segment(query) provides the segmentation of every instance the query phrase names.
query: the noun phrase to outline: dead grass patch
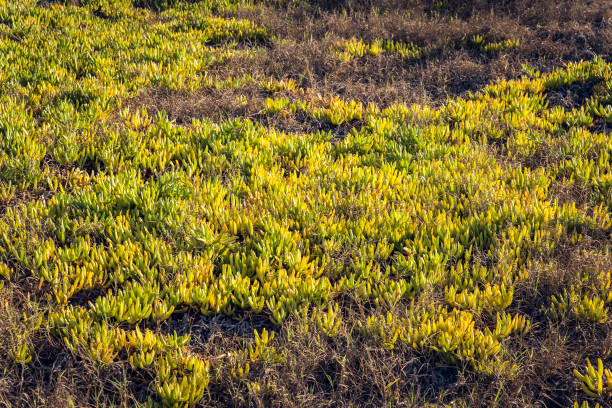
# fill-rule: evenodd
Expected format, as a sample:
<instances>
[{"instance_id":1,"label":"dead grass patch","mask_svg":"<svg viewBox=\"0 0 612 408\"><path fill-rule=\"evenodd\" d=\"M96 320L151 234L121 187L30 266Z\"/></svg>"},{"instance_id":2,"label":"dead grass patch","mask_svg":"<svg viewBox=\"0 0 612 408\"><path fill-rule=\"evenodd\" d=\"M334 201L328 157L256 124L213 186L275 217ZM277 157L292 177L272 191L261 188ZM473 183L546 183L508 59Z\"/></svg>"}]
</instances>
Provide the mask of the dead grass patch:
<instances>
[{"instance_id":1,"label":"dead grass patch","mask_svg":"<svg viewBox=\"0 0 612 408\"><path fill-rule=\"evenodd\" d=\"M268 28L277 39L266 52L247 59L231 59L223 66L226 74L257 72L264 76L296 79L302 87L367 103L371 102L384 106L395 102L437 104L449 97L476 90L501 78L515 78L523 74L522 64L526 64L544 71L550 71L566 62L592 58L596 53L608 58L612 53L612 17L605 1L565 1L561 3L546 1L531 2L521 1L492 2L488 1L471 2L453 1L444 3L444 7L435 7L436 2L399 2L378 0L367 2L312 2L310 7L301 3L284 7L266 5L237 11L238 17L249 19ZM367 42L379 38L411 42L429 49L429 56L419 61L403 61L391 55L364 58L344 64L337 60L328 49L338 42L354 37L360 38ZM497 53L485 53L470 46L469 42L477 33L493 41L516 39L520 41L519 48Z\"/></svg>"},{"instance_id":2,"label":"dead grass patch","mask_svg":"<svg viewBox=\"0 0 612 408\"><path fill-rule=\"evenodd\" d=\"M193 120L209 119L215 122L221 122L228 119L238 118L247 119L266 127L274 128L287 133L308 133L321 131L330 133L330 141L335 142L343 139L353 127L359 127L363 125L360 121L348 123L337 126L311 117L304 112L276 114L269 114L263 111L266 97L281 96L287 97L291 101L296 100L296 96L285 92L277 93L273 95L267 92L255 83L251 83L239 88L203 88L195 92L177 91L170 91L158 89L150 89L146 90L136 97L125 102L123 106L132 110L145 107L149 115L156 115L164 112L172 122L185 126L190 126Z\"/></svg>"},{"instance_id":3,"label":"dead grass patch","mask_svg":"<svg viewBox=\"0 0 612 408\"><path fill-rule=\"evenodd\" d=\"M568 86L564 86L554 90L548 91L546 95L546 100L548 103L548 108L552 108L560 106L568 110L574 109L578 109L585 104L588 99L593 96L595 83L590 82L585 83L575 83Z\"/></svg>"}]
</instances>

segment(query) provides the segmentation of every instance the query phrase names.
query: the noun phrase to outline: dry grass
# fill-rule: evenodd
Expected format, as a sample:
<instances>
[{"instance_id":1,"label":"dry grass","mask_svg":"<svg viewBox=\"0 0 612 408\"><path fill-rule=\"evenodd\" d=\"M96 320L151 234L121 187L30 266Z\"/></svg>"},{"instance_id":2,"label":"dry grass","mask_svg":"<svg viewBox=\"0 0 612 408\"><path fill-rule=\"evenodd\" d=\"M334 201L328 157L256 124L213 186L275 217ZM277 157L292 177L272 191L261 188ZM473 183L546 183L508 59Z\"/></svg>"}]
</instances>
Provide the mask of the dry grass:
<instances>
[{"instance_id":1,"label":"dry grass","mask_svg":"<svg viewBox=\"0 0 612 408\"><path fill-rule=\"evenodd\" d=\"M246 10L238 14L269 28L278 38L297 42L288 46L276 41L270 51L246 64L230 60L227 65L232 68L290 77L301 81L300 85L349 99L386 105L396 101L426 103L442 103L448 97L475 90L500 78L513 78L523 74L522 63L548 72L570 60L590 59L596 54L610 57L612 53L612 15L605 1L580 2L576 1L552 2L548 1L526 2L448 2L446 6L433 12L431 2L379 2L351 2L347 13L337 6L343 2L329 2L335 5L331 10L307 7L300 3L281 8L267 6ZM416 62L405 62L391 55L355 61L347 64L338 63L327 51L331 44L356 36L368 41L380 38L410 42L430 48L430 56ZM476 50L467 43L477 33L493 40L518 39L521 45L518 49L491 55ZM377 6L379 11L373 11L369 6Z\"/></svg>"},{"instance_id":2,"label":"dry grass","mask_svg":"<svg viewBox=\"0 0 612 408\"><path fill-rule=\"evenodd\" d=\"M501 78L517 78L524 73L523 64L547 73L569 61L587 60L596 55L612 59L612 15L604 0L584 2L566 0L562 2L541 1L535 2L446 2L444 7L435 7L432 2L379 1L365 2L288 2L284 5L262 3L252 8L241 9L226 16L248 19L269 29L275 39L264 47L256 47L250 55L240 54L212 67L209 73L219 78L231 78L250 75L260 78L294 79L300 88L308 89L311 94L332 95L385 107L397 102L441 105L449 98L475 91ZM189 124L192 118L210 118L216 121L229 117L241 116L261 121L260 109L266 94L253 86L247 86L241 89L210 90L206 89L192 93L180 92L172 93L152 88L127 104L132 107L146 105L153 113L164 109L176 123ZM428 49L428 55L418 61L406 61L389 54L341 62L330 49L339 42L355 37L368 42L379 38L411 42ZM520 47L499 53L486 53L469 44L475 35L482 35L490 41L519 39ZM299 116L291 123L276 123L280 128L289 131L310 131L319 128L320 124L305 123L305 118ZM558 98L571 97L571 90L567 97L551 95L551 103L568 104ZM236 103L238 97L245 97L248 103Z\"/></svg>"}]
</instances>

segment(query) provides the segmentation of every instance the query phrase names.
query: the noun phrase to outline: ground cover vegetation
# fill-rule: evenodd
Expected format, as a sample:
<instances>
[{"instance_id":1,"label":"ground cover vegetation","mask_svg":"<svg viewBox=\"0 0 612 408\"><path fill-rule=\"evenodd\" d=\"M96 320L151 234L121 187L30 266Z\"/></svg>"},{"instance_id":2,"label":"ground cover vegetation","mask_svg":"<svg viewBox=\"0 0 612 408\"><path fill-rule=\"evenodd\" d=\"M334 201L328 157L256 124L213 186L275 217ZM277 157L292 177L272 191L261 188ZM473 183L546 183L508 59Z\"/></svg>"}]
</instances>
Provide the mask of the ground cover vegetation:
<instances>
[{"instance_id":1,"label":"ground cover vegetation","mask_svg":"<svg viewBox=\"0 0 612 408\"><path fill-rule=\"evenodd\" d=\"M0 1L0 404L14 407L163 406L459 406L600 407L612 405L612 135L612 14L609 2L326 1L163 0Z\"/></svg>"}]
</instances>

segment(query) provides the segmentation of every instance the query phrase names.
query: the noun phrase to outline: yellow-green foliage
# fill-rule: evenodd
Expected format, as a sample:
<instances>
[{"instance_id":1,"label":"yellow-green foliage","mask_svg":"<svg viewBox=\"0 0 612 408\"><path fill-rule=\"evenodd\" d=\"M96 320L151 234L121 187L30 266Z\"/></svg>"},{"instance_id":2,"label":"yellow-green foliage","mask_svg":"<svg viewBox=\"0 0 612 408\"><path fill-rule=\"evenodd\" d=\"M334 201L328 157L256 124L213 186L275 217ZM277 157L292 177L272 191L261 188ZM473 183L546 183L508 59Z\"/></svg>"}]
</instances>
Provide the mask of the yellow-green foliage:
<instances>
[{"instance_id":1,"label":"yellow-green foliage","mask_svg":"<svg viewBox=\"0 0 612 408\"><path fill-rule=\"evenodd\" d=\"M404 60L414 60L422 58L426 55L426 49L411 43L406 43L399 41L377 39L370 44L366 43L361 39L352 38L337 45L336 49L339 59L345 61L349 61L355 58L361 58L368 55L377 56L383 53L391 54L395 55Z\"/></svg>"},{"instance_id":2,"label":"yellow-green foliage","mask_svg":"<svg viewBox=\"0 0 612 408\"><path fill-rule=\"evenodd\" d=\"M329 99L319 97L313 102L308 102L301 100L292 102L286 97L266 98L264 105L264 112L268 114L294 114L298 112L306 114L314 119L334 125L340 125L346 122L362 119L364 112L363 104L353 101L347 102L335 96Z\"/></svg>"},{"instance_id":3,"label":"yellow-green foliage","mask_svg":"<svg viewBox=\"0 0 612 408\"><path fill-rule=\"evenodd\" d=\"M574 408L589 408L590 406L588 401L583 401L580 405L578 402L574 402L573 407ZM601 405L598 403L597 402L594 406L594 408L601 408Z\"/></svg>"},{"instance_id":4,"label":"yellow-green foliage","mask_svg":"<svg viewBox=\"0 0 612 408\"><path fill-rule=\"evenodd\" d=\"M265 315L274 325L282 325L288 317L312 310L312 329L334 338L348 323L343 294L371 306L371 316L359 326L361 335L391 350L400 345L462 365L485 375L513 375L521 363L511 357L507 343L531 330L530 319L514 309L517 284L529 278L535 258L554 252L561 241L579 243L589 231L610 235L612 203L612 138L592 129L594 116L609 118L610 85L603 85L585 108L570 110L546 106L544 92L577 82L611 83L612 66L599 59L515 81L503 81L436 109L415 105L396 105L383 109L337 98L314 97L288 80L246 77L219 81L205 74L209 65L241 52L236 43L266 38L266 30L247 21L213 17L209 1L157 14L125 6L112 19L95 18L91 8L56 5L36 8L34 0L0 1L0 199L5 209L0 218L0 274L2 281L16 281L27 275L39 282L38 295L49 305L43 324L72 353L100 365L126 360L133 369L153 372L152 398L168 406L193 405L205 395L210 363L189 352L189 338L145 329L187 310L206 315L236 316L245 311ZM290 135L240 119L215 124L204 118L180 127L161 113L152 117L145 109L121 109L122 101L145 87L192 89L200 87L240 87L251 81L271 93L285 92L305 98L270 97L262 107L263 114L304 114L333 125L360 123L342 141L332 145L326 132ZM600 322L607 320L611 295L609 274L594 282L586 282L550 299L550 315ZM263 330L243 354L234 356L233 377L243 380L255 364L282 364L284 357L272 344L274 333ZM589 208L558 201L551 193L551 184L562 181L587 189L593 198ZM392 52L404 58L419 58L421 51L404 44L382 42L362 47L357 41L347 56ZM27 364L33 351L28 344L14 350L14 361ZM599 395L598 377L586 382L590 391ZM399 306L408 308L404 319L389 312ZM537 165L543 151L550 153L553 161ZM266 393L261 384L249 382L248 389ZM511 161L492 154L496 145ZM537 163L531 166L509 165L520 161ZM88 295L88 303L73 301Z\"/></svg>"},{"instance_id":5,"label":"yellow-green foliage","mask_svg":"<svg viewBox=\"0 0 612 408\"><path fill-rule=\"evenodd\" d=\"M498 358L502 348L501 340L512 334L525 334L529 329L529 322L522 316L497 315L497 321L496 328L492 331L487 328L483 331L476 328L472 313L438 307L440 308L420 312L398 322L389 311L385 316L371 316L362 329L365 334L371 336L383 346L388 349L392 349L397 342L402 342L418 350L437 353L451 363L461 361L469 364L478 371L486 374L503 373L512 374L517 368L512 362Z\"/></svg>"},{"instance_id":6,"label":"yellow-green foliage","mask_svg":"<svg viewBox=\"0 0 612 408\"><path fill-rule=\"evenodd\" d=\"M592 397L607 398L612 396L612 372L609 370L604 368L602 360L598 358L597 361L597 367L596 369L587 358L587 364L586 371L583 375L576 369L573 370L574 374L581 384L582 390L588 395Z\"/></svg>"},{"instance_id":7,"label":"yellow-green foliage","mask_svg":"<svg viewBox=\"0 0 612 408\"><path fill-rule=\"evenodd\" d=\"M568 289L564 289L561 294L552 296L550 305L547 312L550 317L557 320L570 316L580 322L589 321L599 323L603 323L607 321L609 316L609 307L612 303L612 272L602 272L595 276L579 276L579 280L577 284L571 285ZM609 249L607 249L600 254L607 260L610 256Z\"/></svg>"},{"instance_id":8,"label":"yellow-green foliage","mask_svg":"<svg viewBox=\"0 0 612 408\"><path fill-rule=\"evenodd\" d=\"M484 51L491 53L503 51L508 49L517 48L520 46L520 41L517 39L510 39L498 42L490 42L486 41L482 35L476 35L471 40L472 44Z\"/></svg>"},{"instance_id":9,"label":"yellow-green foliage","mask_svg":"<svg viewBox=\"0 0 612 408\"><path fill-rule=\"evenodd\" d=\"M6 332L9 338L3 338L3 344L11 360L18 364L27 364L32 361L35 352L32 342L31 336L37 332L43 323L43 313L36 309L36 304L31 302L29 297L26 299L28 303L27 307L34 310L28 310L28 313L19 311L11 301L10 296L6 294L9 290L0 285L0 293L3 297L3 301L0 304L0 318L2 318L4 327L9 328Z\"/></svg>"}]
</instances>

